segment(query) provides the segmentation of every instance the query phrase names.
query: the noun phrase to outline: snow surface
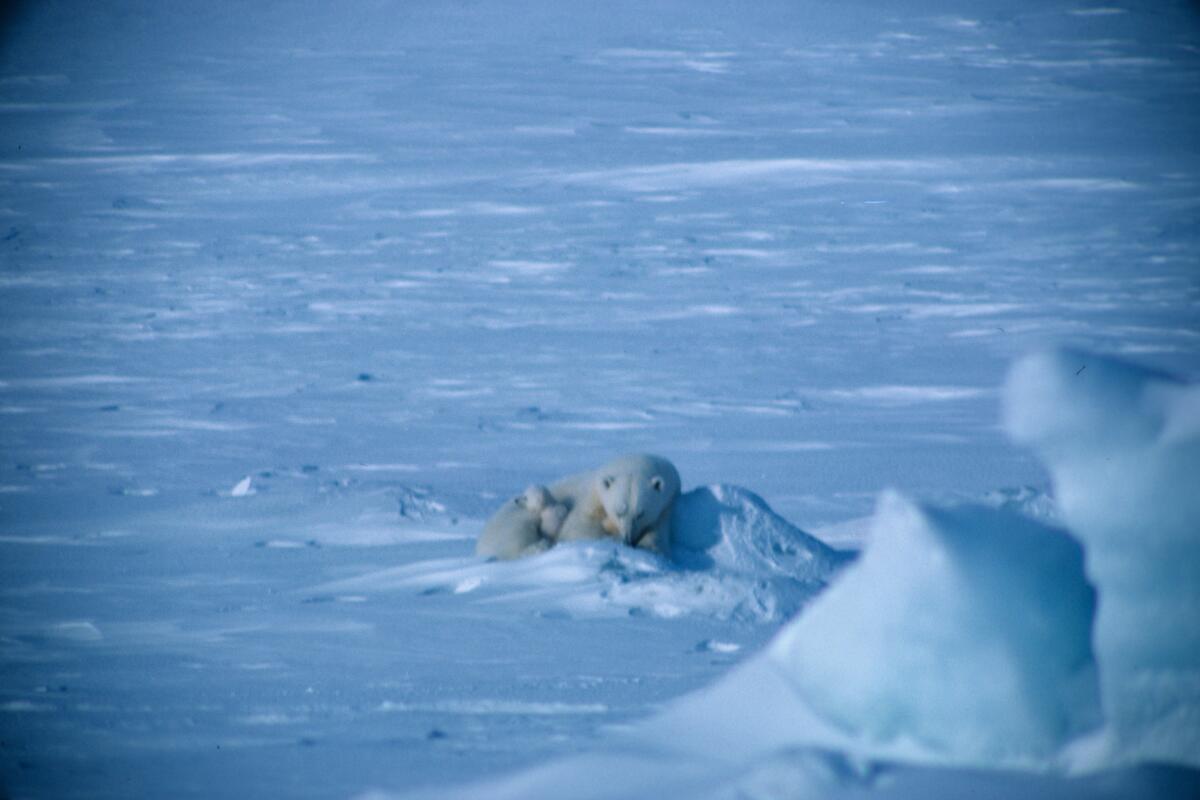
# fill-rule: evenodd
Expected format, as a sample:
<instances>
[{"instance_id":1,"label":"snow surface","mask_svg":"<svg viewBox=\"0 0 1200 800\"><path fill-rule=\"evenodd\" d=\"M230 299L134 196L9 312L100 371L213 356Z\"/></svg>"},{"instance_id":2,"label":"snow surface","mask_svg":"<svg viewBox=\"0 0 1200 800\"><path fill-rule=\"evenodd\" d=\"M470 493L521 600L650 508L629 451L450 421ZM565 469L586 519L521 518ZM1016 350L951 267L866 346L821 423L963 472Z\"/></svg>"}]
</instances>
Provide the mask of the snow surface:
<instances>
[{"instance_id":1,"label":"snow surface","mask_svg":"<svg viewBox=\"0 0 1200 800\"><path fill-rule=\"evenodd\" d=\"M1199 376L1200 21L1189 3L973 2L621 2L188 4L103 0L5 4L0 20L0 794L16 797L352 796L471 785L490 797L530 779L523 767L572 776L571 754L613 765L608 734L738 670L763 669L755 691L781 712L802 707L796 687L759 655L796 609L815 610L833 558L799 528L843 548L866 544L878 492L891 486L922 511L965 500L1067 527L1084 541L1087 575L1100 581L1119 553L1103 518L1126 530L1134 505L1092 513L1077 457L1030 433L1031 450L1009 442L999 420L1002 376L1016 358L1051 344L1122 355L1195 383ZM562 549L507 569L470 558L482 521L505 496L635 450L670 455L693 493L699 541L674 564L598 544ZM1137 767L1082 778L858 760L870 740L853 737L856 749L803 748L720 768L626 752L604 791L652 775L667 794L691 781L748 795L1193 796L1195 770ZM1188 657L1189 638L1167 653L1134 648L1141 689L1120 699L1120 735L1091 742L1091 761L1178 751L1133 710L1166 702L1194 721L1173 677L1161 695L1146 673ZM1134 426L1095 450L1116 459L1135 441L1139 464L1177 464L1189 427L1175 415L1169 435ZM1164 503L1154 517L1155 554L1190 552ZM1120 613L1147 617L1145 584L1168 560L1133 571ZM1108 614L1102 594L1094 646L1100 659L1134 629ZM1099 670L1104 707L1120 689ZM1159 490L1131 480L1131 504Z\"/></svg>"}]
</instances>

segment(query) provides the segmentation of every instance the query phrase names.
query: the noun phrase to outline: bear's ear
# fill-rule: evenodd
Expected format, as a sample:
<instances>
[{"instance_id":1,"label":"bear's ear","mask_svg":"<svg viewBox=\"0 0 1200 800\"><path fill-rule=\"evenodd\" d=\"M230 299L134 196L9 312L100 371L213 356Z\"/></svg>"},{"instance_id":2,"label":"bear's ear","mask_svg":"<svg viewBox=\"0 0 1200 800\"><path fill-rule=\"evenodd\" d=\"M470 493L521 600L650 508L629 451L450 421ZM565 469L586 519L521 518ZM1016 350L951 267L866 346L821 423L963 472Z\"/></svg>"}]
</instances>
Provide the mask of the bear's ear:
<instances>
[{"instance_id":1,"label":"bear's ear","mask_svg":"<svg viewBox=\"0 0 1200 800\"><path fill-rule=\"evenodd\" d=\"M610 476L607 476L603 478L602 484L605 489L609 489L613 484L614 478Z\"/></svg>"},{"instance_id":2,"label":"bear's ear","mask_svg":"<svg viewBox=\"0 0 1200 800\"><path fill-rule=\"evenodd\" d=\"M654 490L660 492L662 491L664 483L662 478L659 476L655 476L651 478L650 483Z\"/></svg>"}]
</instances>

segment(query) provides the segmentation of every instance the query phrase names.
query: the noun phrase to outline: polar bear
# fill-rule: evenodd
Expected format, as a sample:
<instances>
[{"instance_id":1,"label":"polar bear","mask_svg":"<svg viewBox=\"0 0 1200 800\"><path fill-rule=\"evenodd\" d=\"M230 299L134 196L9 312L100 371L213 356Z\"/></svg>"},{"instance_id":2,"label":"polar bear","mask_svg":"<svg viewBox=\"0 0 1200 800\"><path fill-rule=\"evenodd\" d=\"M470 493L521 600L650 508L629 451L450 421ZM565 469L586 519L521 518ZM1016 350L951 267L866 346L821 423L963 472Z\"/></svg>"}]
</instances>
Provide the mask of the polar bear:
<instances>
[{"instance_id":1,"label":"polar bear","mask_svg":"<svg viewBox=\"0 0 1200 800\"><path fill-rule=\"evenodd\" d=\"M625 544L668 555L671 543L671 515L681 487L679 475L673 464L665 458L646 454L633 454L620 457L595 470L562 479L548 487L530 487L525 494L506 503L488 522L476 546L477 554L506 558L514 558L543 551L557 542L612 537Z\"/></svg>"},{"instance_id":2,"label":"polar bear","mask_svg":"<svg viewBox=\"0 0 1200 800\"><path fill-rule=\"evenodd\" d=\"M503 559L511 559L544 551L555 542L568 512L568 506L556 502L548 489L544 486L535 484L526 488L523 493L507 502L490 518L476 544L476 554Z\"/></svg>"}]
</instances>

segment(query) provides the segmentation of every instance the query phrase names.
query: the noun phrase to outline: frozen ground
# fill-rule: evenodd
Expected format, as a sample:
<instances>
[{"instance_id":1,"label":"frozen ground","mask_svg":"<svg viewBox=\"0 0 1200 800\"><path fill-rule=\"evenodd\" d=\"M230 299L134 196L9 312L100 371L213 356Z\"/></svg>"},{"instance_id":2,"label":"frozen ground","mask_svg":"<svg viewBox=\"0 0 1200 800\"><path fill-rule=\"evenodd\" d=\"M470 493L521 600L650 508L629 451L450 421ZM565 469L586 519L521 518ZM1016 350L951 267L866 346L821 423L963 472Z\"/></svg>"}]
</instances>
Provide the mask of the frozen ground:
<instances>
[{"instance_id":1,"label":"frozen ground","mask_svg":"<svg viewBox=\"0 0 1200 800\"><path fill-rule=\"evenodd\" d=\"M671 456L689 488L716 485L732 503L724 532L804 538L764 507L841 547L861 544L879 490L891 487L925 504L971 499L1055 520L1047 471L1000 429L1000 388L1012 359L1053 342L1127 356L1194 381L1200 377L1200 14L1188 3L855 3L559 4L277 3L249 12L242 4L28 3L0 20L0 792L15 796L349 796L482 780L597 748L608 725L632 722L749 662L821 584L788 581L768 558L684 569L604 548L560 550L531 566L480 565L469 557L483 519L505 495L637 449ZM1044 794L1187 794L1195 775L1170 773L1036 782ZM897 792L1028 791L1028 777L927 768L899 772ZM857 781L822 761L845 792L885 790Z\"/></svg>"}]
</instances>

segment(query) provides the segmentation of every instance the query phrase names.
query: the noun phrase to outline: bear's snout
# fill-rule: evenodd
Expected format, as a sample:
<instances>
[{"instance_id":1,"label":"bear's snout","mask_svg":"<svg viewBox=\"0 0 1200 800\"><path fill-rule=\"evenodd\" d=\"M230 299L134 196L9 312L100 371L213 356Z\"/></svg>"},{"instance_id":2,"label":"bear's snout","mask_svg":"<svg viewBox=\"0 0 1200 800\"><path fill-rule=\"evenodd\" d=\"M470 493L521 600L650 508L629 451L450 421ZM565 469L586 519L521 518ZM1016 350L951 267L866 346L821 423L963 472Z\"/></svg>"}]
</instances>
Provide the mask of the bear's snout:
<instances>
[{"instance_id":1,"label":"bear's snout","mask_svg":"<svg viewBox=\"0 0 1200 800\"><path fill-rule=\"evenodd\" d=\"M634 522L631 517L622 515L616 520L620 536L622 542L628 545L632 544L634 529Z\"/></svg>"}]
</instances>

